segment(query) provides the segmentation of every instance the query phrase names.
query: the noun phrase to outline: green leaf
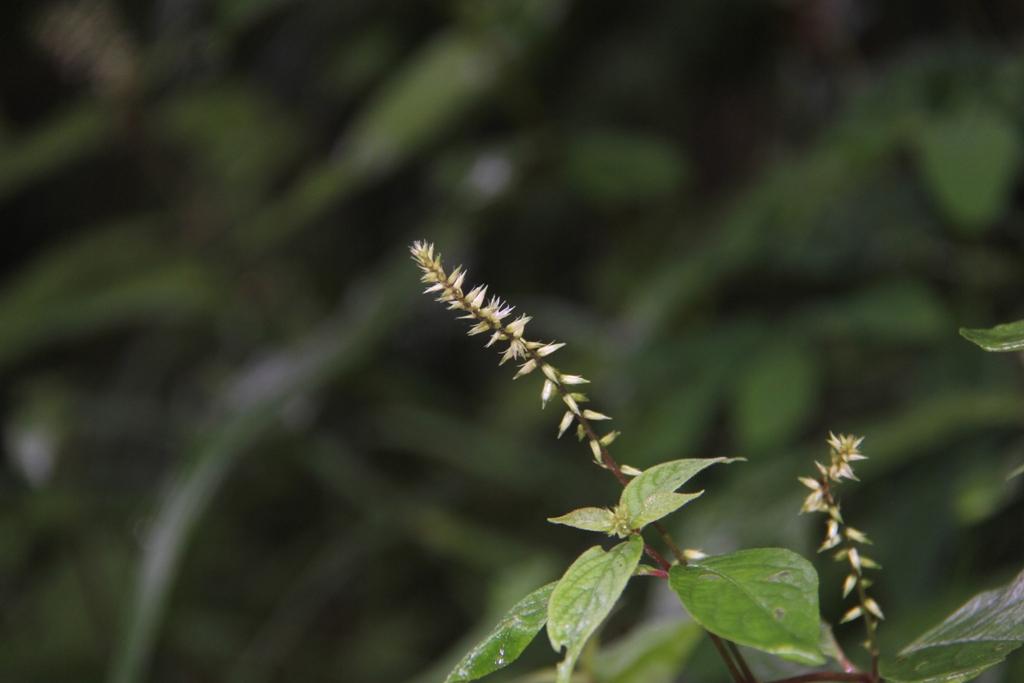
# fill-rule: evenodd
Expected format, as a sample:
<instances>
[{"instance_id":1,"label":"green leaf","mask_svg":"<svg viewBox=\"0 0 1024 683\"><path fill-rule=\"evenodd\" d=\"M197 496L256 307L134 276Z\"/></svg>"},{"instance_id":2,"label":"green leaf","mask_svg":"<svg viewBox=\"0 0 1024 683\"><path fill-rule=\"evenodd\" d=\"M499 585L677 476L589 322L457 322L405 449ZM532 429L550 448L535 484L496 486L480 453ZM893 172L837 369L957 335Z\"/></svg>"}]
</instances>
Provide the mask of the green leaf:
<instances>
[{"instance_id":1,"label":"green leaf","mask_svg":"<svg viewBox=\"0 0 1024 683\"><path fill-rule=\"evenodd\" d=\"M703 491L690 494L683 494L671 492L661 492L653 494L645 500L642 511L630 519L630 527L634 529L641 529L645 526L666 516L677 510L689 502L703 495Z\"/></svg>"},{"instance_id":2,"label":"green leaf","mask_svg":"<svg viewBox=\"0 0 1024 683\"><path fill-rule=\"evenodd\" d=\"M670 510L664 498L652 499L657 494L672 493L694 476L713 464L735 462L739 458L732 459L719 457L706 459L682 459L668 462L649 468L630 481L623 491L619 502L627 512L632 528L641 528L640 520L645 520L644 524L657 520L700 494L692 494ZM669 510L661 514L657 514L657 507Z\"/></svg>"},{"instance_id":3,"label":"green leaf","mask_svg":"<svg viewBox=\"0 0 1024 683\"><path fill-rule=\"evenodd\" d=\"M153 113L153 128L161 142L187 153L196 173L200 173L204 184L215 184L219 202L264 201L268 185L279 177L282 168L293 161L302 144L301 126L289 117L289 113L255 88L224 80L215 85L181 92L172 98L167 98Z\"/></svg>"},{"instance_id":4,"label":"green leaf","mask_svg":"<svg viewBox=\"0 0 1024 683\"><path fill-rule=\"evenodd\" d=\"M788 550L776 548L741 550L731 554L712 557L684 566L676 565L670 571L670 585L692 617L707 630L723 638L803 664L816 665L825 661L820 648L820 621L818 601L818 577L812 565L802 557Z\"/></svg>"},{"instance_id":5,"label":"green leaf","mask_svg":"<svg viewBox=\"0 0 1024 683\"><path fill-rule=\"evenodd\" d=\"M1024 463L1018 467L1010 473L1007 477L1008 480L1024 474Z\"/></svg>"},{"instance_id":6,"label":"green leaf","mask_svg":"<svg viewBox=\"0 0 1024 683\"><path fill-rule=\"evenodd\" d=\"M1002 214L1008 202L1020 156L1019 139L1013 126L992 111L967 110L929 121L918 128L915 140L922 173L927 187L941 210L966 234L979 234Z\"/></svg>"},{"instance_id":7,"label":"green leaf","mask_svg":"<svg viewBox=\"0 0 1024 683\"><path fill-rule=\"evenodd\" d=\"M115 117L94 101L89 101L38 125L34 130L15 137L11 144L5 145L0 160L0 199L6 199L26 186L45 179L50 175L103 149L109 139Z\"/></svg>"},{"instance_id":8,"label":"green leaf","mask_svg":"<svg viewBox=\"0 0 1024 683\"><path fill-rule=\"evenodd\" d=\"M888 680L898 683L941 683L967 681L988 668L1000 662L1012 651L1024 644L1024 571L1005 587L978 594L940 624L903 649L896 657L883 659L881 665L881 674Z\"/></svg>"},{"instance_id":9,"label":"green leaf","mask_svg":"<svg viewBox=\"0 0 1024 683\"><path fill-rule=\"evenodd\" d=\"M275 415L294 397L345 377L359 367L359 361L394 327L402 313L402 301L406 298L402 282L388 275L406 266L402 257L380 264L364 294L373 314L347 308L293 344L240 370L223 388L216 405L231 406L231 411L219 417L216 428L198 433L183 459L182 467L172 480L176 482L158 506L142 549L128 607L124 613L117 643L113 647L107 680L111 683L138 683L146 679L146 670L153 652L176 579L192 536L219 490L235 466L273 429ZM266 366L280 369L273 381L262 384L259 391L240 392L239 387L251 387L253 376L264 376ZM372 545L375 537L370 535L365 544ZM334 340L325 346L322 339Z\"/></svg>"},{"instance_id":10,"label":"green leaf","mask_svg":"<svg viewBox=\"0 0 1024 683\"><path fill-rule=\"evenodd\" d=\"M892 345L911 344L930 344L944 339L951 324L951 316L947 305L937 293L918 280L873 281L850 295L833 297L808 307L798 314L801 331L820 342L841 339L856 339L859 343L870 342Z\"/></svg>"},{"instance_id":11,"label":"green leaf","mask_svg":"<svg viewBox=\"0 0 1024 683\"><path fill-rule=\"evenodd\" d=\"M678 193L687 175L687 168L669 141L632 132L606 130L588 132L571 139L567 151L567 181L572 188L594 204L611 205L654 200Z\"/></svg>"},{"instance_id":12,"label":"green leaf","mask_svg":"<svg viewBox=\"0 0 1024 683\"><path fill-rule=\"evenodd\" d=\"M598 683L671 683L700 640L702 631L698 625L692 622L681 623L675 622L649 625L639 628L599 652L592 663L592 668Z\"/></svg>"},{"instance_id":13,"label":"green leaf","mask_svg":"<svg viewBox=\"0 0 1024 683\"><path fill-rule=\"evenodd\" d=\"M606 552L599 546L592 547L579 556L559 581L551 597L548 607L548 635L553 648L557 651L566 648L565 657L558 666L557 683L568 683L576 660L589 638L609 613L623 591L640 559L644 541L638 536L634 536Z\"/></svg>"},{"instance_id":14,"label":"green leaf","mask_svg":"<svg viewBox=\"0 0 1024 683\"><path fill-rule=\"evenodd\" d=\"M843 655L834 634L832 627L828 622L822 621L820 625L820 635L819 644L821 651L826 657L839 662L843 661Z\"/></svg>"},{"instance_id":15,"label":"green leaf","mask_svg":"<svg viewBox=\"0 0 1024 683\"><path fill-rule=\"evenodd\" d=\"M603 532L611 532L614 526L614 515L610 510L594 507L587 507L574 510L562 516L550 518L547 521L585 530Z\"/></svg>"},{"instance_id":16,"label":"green leaf","mask_svg":"<svg viewBox=\"0 0 1024 683\"><path fill-rule=\"evenodd\" d=\"M509 610L488 636L475 646L456 666L446 679L445 683L460 683L478 679L506 666L516 660L531 642L547 621L548 602L557 583L552 582L529 594Z\"/></svg>"},{"instance_id":17,"label":"green leaf","mask_svg":"<svg viewBox=\"0 0 1024 683\"><path fill-rule=\"evenodd\" d=\"M770 347L756 355L738 385L735 410L736 428L740 444L745 451L761 451L787 443L797 434L816 405L820 372L815 354L800 346L789 343Z\"/></svg>"},{"instance_id":18,"label":"green leaf","mask_svg":"<svg viewBox=\"0 0 1024 683\"><path fill-rule=\"evenodd\" d=\"M997 325L991 328L979 329L960 328L960 335L987 351L997 352L1018 351L1024 350L1024 320Z\"/></svg>"}]
</instances>

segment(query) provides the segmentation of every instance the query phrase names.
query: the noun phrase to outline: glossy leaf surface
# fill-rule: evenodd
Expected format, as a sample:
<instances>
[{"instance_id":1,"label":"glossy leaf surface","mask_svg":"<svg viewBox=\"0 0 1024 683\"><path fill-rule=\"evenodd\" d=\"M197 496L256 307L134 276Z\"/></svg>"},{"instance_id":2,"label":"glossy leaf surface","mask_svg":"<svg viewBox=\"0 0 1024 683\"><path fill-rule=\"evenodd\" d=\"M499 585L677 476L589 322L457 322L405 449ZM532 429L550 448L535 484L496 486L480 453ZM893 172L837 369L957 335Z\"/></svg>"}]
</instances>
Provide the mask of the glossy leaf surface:
<instances>
[{"instance_id":1,"label":"glossy leaf surface","mask_svg":"<svg viewBox=\"0 0 1024 683\"><path fill-rule=\"evenodd\" d=\"M589 638L607 616L623 591L640 559L644 541L637 535L606 552L599 546L592 547L579 556L559 581L551 597L548 607L548 635L553 648L557 651L566 648L565 657L558 667L557 683L566 683L570 679L575 662Z\"/></svg>"},{"instance_id":2,"label":"glossy leaf surface","mask_svg":"<svg viewBox=\"0 0 1024 683\"><path fill-rule=\"evenodd\" d=\"M813 567L807 560L788 550L775 548L745 550L705 559L687 566L673 566L670 575L670 585L692 617L707 630L723 638L794 661L810 665L821 664L824 660L820 647L820 621L818 599L818 577Z\"/></svg>"},{"instance_id":3,"label":"glossy leaf surface","mask_svg":"<svg viewBox=\"0 0 1024 683\"><path fill-rule=\"evenodd\" d=\"M694 476L713 464L732 462L737 459L732 459L719 457L706 459L681 459L660 464L646 470L629 482L621 494L620 504L627 510L630 520L645 520L645 524L660 518L672 510L657 516L655 507L667 509L664 505L665 498L653 498L659 494L672 493ZM641 528L642 524L633 524L634 528Z\"/></svg>"},{"instance_id":4,"label":"glossy leaf surface","mask_svg":"<svg viewBox=\"0 0 1024 683\"><path fill-rule=\"evenodd\" d=\"M995 352L1003 352L1024 350L1024 320L997 325L991 328L972 329L960 328L960 335L985 350Z\"/></svg>"},{"instance_id":5,"label":"glossy leaf surface","mask_svg":"<svg viewBox=\"0 0 1024 683\"><path fill-rule=\"evenodd\" d=\"M632 528L639 529L672 513L693 500L703 495L703 491L690 494L663 492L654 494L645 500L642 510L630 519Z\"/></svg>"},{"instance_id":6,"label":"glossy leaf surface","mask_svg":"<svg viewBox=\"0 0 1024 683\"><path fill-rule=\"evenodd\" d=\"M1024 571L1005 587L978 594L940 624L903 649L896 657L882 660L881 674L888 680L901 683L941 683L967 681L1001 661L1011 652L1024 644Z\"/></svg>"},{"instance_id":7,"label":"glossy leaf surface","mask_svg":"<svg viewBox=\"0 0 1024 683\"><path fill-rule=\"evenodd\" d=\"M529 594L509 610L488 636L475 646L456 666L446 679L445 683L460 683L475 680L506 666L517 659L544 625L547 619L548 602L556 584L552 582Z\"/></svg>"}]
</instances>

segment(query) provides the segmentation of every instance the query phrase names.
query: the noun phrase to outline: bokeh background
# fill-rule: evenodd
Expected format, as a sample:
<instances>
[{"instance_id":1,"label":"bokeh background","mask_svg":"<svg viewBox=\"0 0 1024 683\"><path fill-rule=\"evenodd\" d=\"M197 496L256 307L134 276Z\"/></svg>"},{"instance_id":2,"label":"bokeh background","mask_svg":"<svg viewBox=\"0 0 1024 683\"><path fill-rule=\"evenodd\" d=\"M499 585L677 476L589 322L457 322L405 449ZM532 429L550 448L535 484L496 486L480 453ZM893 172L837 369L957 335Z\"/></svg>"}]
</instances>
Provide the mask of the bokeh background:
<instances>
[{"instance_id":1,"label":"bokeh background","mask_svg":"<svg viewBox=\"0 0 1024 683\"><path fill-rule=\"evenodd\" d=\"M543 522L578 505L613 503L616 487L573 439L554 440L558 411L541 412L536 378L517 381L448 314L421 294L407 244L424 237L534 318L533 335L568 342L558 366L590 377L596 406L616 417L618 458L640 468L668 458L743 454L750 462L702 474L706 495L672 520L683 544L712 552L781 544L814 556L821 520L797 515L804 492L794 478L811 471L829 429L866 434L862 482L844 487L847 519L875 537L886 649L899 647L975 591L1006 581L1024 566L1024 478L1005 479L1024 459L1024 377L1019 356L985 354L957 336L957 328L1024 318L1024 58L1019 1L724 0L636 3L554 0L214 0L11 2L0 6L0 422L0 678L5 681L430 683L512 601L558 574L594 537ZM657 619L682 619L678 603L653 581L636 580L601 641ZM701 641L671 649L667 671L644 682L668 682L685 656L684 682L723 681L720 665ZM839 569L821 560L823 613L834 621L842 612ZM503 680L540 671L557 659L541 638ZM984 680L1024 681L1020 655ZM600 654L589 661L598 682L624 681ZM861 658L856 625L837 629L852 655Z\"/></svg>"}]
</instances>

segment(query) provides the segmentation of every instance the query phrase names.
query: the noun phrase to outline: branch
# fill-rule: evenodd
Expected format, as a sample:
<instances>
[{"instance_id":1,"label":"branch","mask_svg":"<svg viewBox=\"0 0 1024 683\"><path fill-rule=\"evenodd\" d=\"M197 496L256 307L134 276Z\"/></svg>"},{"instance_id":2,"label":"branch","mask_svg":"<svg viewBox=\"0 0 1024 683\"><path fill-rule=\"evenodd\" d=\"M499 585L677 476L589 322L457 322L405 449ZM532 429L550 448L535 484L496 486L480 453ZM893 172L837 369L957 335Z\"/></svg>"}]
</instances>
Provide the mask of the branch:
<instances>
[{"instance_id":1,"label":"branch","mask_svg":"<svg viewBox=\"0 0 1024 683\"><path fill-rule=\"evenodd\" d=\"M826 682L843 683L847 682L862 683L872 683L873 679L871 674L862 672L855 673L833 672L824 671L826 672L814 672L769 682L770 683L822 683Z\"/></svg>"}]
</instances>

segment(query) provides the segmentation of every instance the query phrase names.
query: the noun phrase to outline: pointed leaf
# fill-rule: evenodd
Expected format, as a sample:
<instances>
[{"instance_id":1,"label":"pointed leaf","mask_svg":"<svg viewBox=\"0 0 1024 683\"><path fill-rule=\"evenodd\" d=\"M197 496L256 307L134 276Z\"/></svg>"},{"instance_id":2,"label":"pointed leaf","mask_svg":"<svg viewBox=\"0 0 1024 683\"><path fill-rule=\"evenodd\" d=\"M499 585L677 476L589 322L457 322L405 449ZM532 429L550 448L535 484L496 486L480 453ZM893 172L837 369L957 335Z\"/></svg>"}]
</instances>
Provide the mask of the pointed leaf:
<instances>
[{"instance_id":1,"label":"pointed leaf","mask_svg":"<svg viewBox=\"0 0 1024 683\"><path fill-rule=\"evenodd\" d=\"M559 517L549 518L547 521L585 530L610 533L614 526L614 517L611 511L603 508L591 507L577 509Z\"/></svg>"},{"instance_id":2,"label":"pointed leaf","mask_svg":"<svg viewBox=\"0 0 1024 683\"><path fill-rule=\"evenodd\" d=\"M970 108L925 120L922 125L915 127L912 139L917 149L920 167L925 185L941 211L965 235L979 235L1005 212L1014 186L1014 181L1021 157L1019 136L1015 126L993 110Z\"/></svg>"},{"instance_id":3,"label":"pointed leaf","mask_svg":"<svg viewBox=\"0 0 1024 683\"><path fill-rule=\"evenodd\" d=\"M629 520L630 528L639 529L670 514L686 504L702 495L703 491L691 494L685 494L666 492L655 493L645 500L642 511Z\"/></svg>"},{"instance_id":4,"label":"pointed leaf","mask_svg":"<svg viewBox=\"0 0 1024 683\"><path fill-rule=\"evenodd\" d=\"M557 651L566 648L565 658L558 666L557 683L568 683L576 660L589 638L609 613L623 591L640 559L644 543L639 536L634 536L606 552L599 546L592 547L579 556L559 581L551 597L548 608L548 635L553 648Z\"/></svg>"},{"instance_id":5,"label":"pointed leaf","mask_svg":"<svg viewBox=\"0 0 1024 683\"><path fill-rule=\"evenodd\" d=\"M888 680L899 683L966 681L1001 661L1012 651L1024 644L1024 571L1005 587L978 594L940 624L903 649L897 656L882 660L882 674Z\"/></svg>"},{"instance_id":6,"label":"pointed leaf","mask_svg":"<svg viewBox=\"0 0 1024 683\"><path fill-rule=\"evenodd\" d=\"M734 413L735 427L739 445L746 452L761 452L791 442L817 406L817 397L822 374L818 355L810 351L803 345L787 340L785 344L774 345L757 352L737 383Z\"/></svg>"},{"instance_id":7,"label":"pointed leaf","mask_svg":"<svg viewBox=\"0 0 1024 683\"><path fill-rule=\"evenodd\" d=\"M807 560L788 550L776 548L766 548L739 551L731 554L711 557L688 565L671 567L670 585L694 619L707 630L723 638L794 661L810 665L821 664L824 660L820 647L820 619L818 601L818 577L813 567Z\"/></svg>"},{"instance_id":8,"label":"pointed leaf","mask_svg":"<svg viewBox=\"0 0 1024 683\"><path fill-rule=\"evenodd\" d=\"M964 338L974 343L985 350L995 352L1019 351L1024 350L1024 320L997 325L991 328L975 329L961 328L960 333Z\"/></svg>"},{"instance_id":9,"label":"pointed leaf","mask_svg":"<svg viewBox=\"0 0 1024 683\"><path fill-rule=\"evenodd\" d=\"M647 514L647 500L656 494L673 492L701 471L716 463L729 463L738 459L720 458L705 459L682 459L659 464L644 471L628 483L621 496L620 503L626 509L631 520L638 519Z\"/></svg>"},{"instance_id":10,"label":"pointed leaf","mask_svg":"<svg viewBox=\"0 0 1024 683\"><path fill-rule=\"evenodd\" d=\"M517 659L534 638L546 622L548 602L557 583L552 582L531 593L510 609L489 635L474 647L458 664L446 679L445 683L462 683L475 680L506 666Z\"/></svg>"}]
</instances>

